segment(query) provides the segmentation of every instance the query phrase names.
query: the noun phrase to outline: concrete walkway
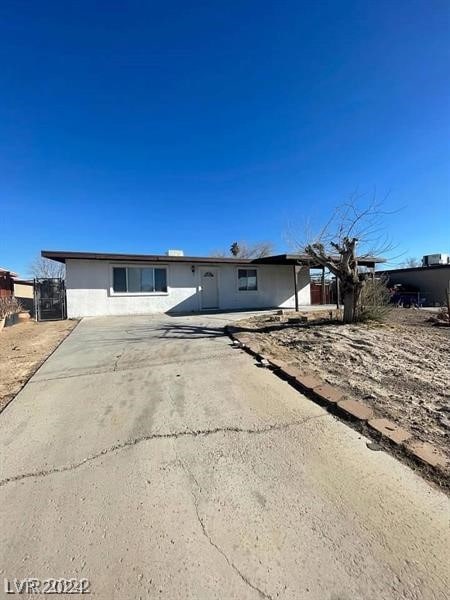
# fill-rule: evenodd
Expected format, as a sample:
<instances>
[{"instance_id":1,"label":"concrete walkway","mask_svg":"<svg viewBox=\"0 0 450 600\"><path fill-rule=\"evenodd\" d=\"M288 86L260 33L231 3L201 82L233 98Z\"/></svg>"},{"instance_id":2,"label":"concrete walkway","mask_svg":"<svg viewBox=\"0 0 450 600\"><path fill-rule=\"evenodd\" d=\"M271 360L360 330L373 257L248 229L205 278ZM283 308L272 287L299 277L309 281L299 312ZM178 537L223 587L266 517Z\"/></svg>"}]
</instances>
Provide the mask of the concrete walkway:
<instances>
[{"instance_id":1,"label":"concrete walkway","mask_svg":"<svg viewBox=\"0 0 450 600\"><path fill-rule=\"evenodd\" d=\"M221 329L225 322L243 315L217 315L189 317L119 317L85 319L42 367L0 417L1 453L1 577L6 578L88 578L93 598L127 600L150 598L173 600L251 599L366 600L444 599L450 588L447 554L449 549L449 499L386 453L369 451L364 438L305 398L267 370L256 367L252 357L231 348Z\"/></svg>"}]
</instances>

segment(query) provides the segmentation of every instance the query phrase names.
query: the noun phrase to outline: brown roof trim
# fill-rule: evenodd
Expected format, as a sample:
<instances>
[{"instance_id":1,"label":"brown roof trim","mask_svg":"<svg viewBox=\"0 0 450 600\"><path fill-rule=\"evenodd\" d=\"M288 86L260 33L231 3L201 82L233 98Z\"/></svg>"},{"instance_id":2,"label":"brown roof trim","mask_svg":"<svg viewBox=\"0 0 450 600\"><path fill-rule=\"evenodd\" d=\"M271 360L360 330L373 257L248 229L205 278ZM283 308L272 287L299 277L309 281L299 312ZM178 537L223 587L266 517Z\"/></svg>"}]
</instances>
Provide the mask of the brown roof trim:
<instances>
[{"instance_id":1,"label":"brown roof trim","mask_svg":"<svg viewBox=\"0 0 450 600\"><path fill-rule=\"evenodd\" d=\"M9 274L10 277L17 277L18 275L18 274L11 270L4 268L0 267L0 273L7 274Z\"/></svg>"},{"instance_id":2,"label":"brown roof trim","mask_svg":"<svg viewBox=\"0 0 450 600\"><path fill-rule=\"evenodd\" d=\"M27 280L14 277L13 280L15 285L16 284L25 285L34 286L34 281L32 280Z\"/></svg>"},{"instance_id":3,"label":"brown roof trim","mask_svg":"<svg viewBox=\"0 0 450 600\"><path fill-rule=\"evenodd\" d=\"M282 254L253 259L218 257L203 257L179 256L128 254L58 251L42 250L41 257L48 258L63 263L68 259L89 260L106 260L120 262L151 262L155 263L159 262L166 263L171 262L180 263L180 262L208 264L257 264L280 265L303 265L318 269L320 265L314 263L308 255L304 254ZM385 262L385 259L376 257L360 257L357 262L362 266L367 266L372 267L377 263Z\"/></svg>"},{"instance_id":4,"label":"brown roof trim","mask_svg":"<svg viewBox=\"0 0 450 600\"><path fill-rule=\"evenodd\" d=\"M156 255L129 254L109 253L74 252L62 251L55 251L41 250L41 257L48 258L63 263L68 259L93 260L107 260L120 262L122 261L145 262L161 262L165 263L172 262L186 262L193 263L216 264L228 263L235 264L247 264L253 262L248 259L242 259L219 257L200 257L178 256Z\"/></svg>"},{"instance_id":5,"label":"brown roof trim","mask_svg":"<svg viewBox=\"0 0 450 600\"><path fill-rule=\"evenodd\" d=\"M321 265L315 263L309 255L305 254L282 254L280 255L271 256L255 259L252 261L253 263L266 264L277 264L284 265L288 264L297 265L305 265L311 268L321 268ZM359 265L372 267L376 264L385 262L384 258L368 256L364 256L357 259Z\"/></svg>"}]
</instances>

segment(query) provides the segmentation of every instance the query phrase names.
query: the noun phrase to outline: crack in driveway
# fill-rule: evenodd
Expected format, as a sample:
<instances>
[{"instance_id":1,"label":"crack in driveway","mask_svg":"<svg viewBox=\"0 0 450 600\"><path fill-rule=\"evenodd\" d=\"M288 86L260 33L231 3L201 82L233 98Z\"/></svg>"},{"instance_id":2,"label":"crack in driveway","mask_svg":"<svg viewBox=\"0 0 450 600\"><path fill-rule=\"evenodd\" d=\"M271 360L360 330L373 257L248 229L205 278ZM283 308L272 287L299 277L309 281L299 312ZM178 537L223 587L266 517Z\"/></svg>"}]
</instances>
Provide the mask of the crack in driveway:
<instances>
[{"instance_id":1,"label":"crack in driveway","mask_svg":"<svg viewBox=\"0 0 450 600\"><path fill-rule=\"evenodd\" d=\"M121 373L128 371L135 371L143 368L152 369L158 367L162 367L174 365L189 365L193 363L198 363L202 361L207 361L211 359L223 359L223 353L209 354L206 356L197 356L190 358L183 356L182 362L179 358L172 360L133 360L133 364L125 364L125 366L120 366L119 364L124 354L124 352L113 360L112 368L109 360L105 365L94 369L90 367L81 368L76 372L66 372L62 375L53 375L50 373L48 377L36 376L29 380L27 384L33 384L97 375L116 372ZM238 352L230 357L239 357Z\"/></svg>"},{"instance_id":2,"label":"crack in driveway","mask_svg":"<svg viewBox=\"0 0 450 600\"><path fill-rule=\"evenodd\" d=\"M272 596L265 592L260 588L249 580L245 574L240 570L217 543L213 541L207 529L204 521L200 515L199 506L199 496L202 492L202 489L197 479L189 467L177 455L179 464L191 480L193 480L198 490L199 494L197 496L192 488L191 489L196 516L203 534L206 538L211 546L224 558L227 563L245 584L256 592L257 592L260 597L267 600L273 600Z\"/></svg>"},{"instance_id":3,"label":"crack in driveway","mask_svg":"<svg viewBox=\"0 0 450 600\"><path fill-rule=\"evenodd\" d=\"M90 462L108 454L124 450L146 441L165 439L176 439L184 437L197 437L213 435L221 433L234 433L253 434L258 435L268 433L272 431L278 431L305 424L311 420L331 416L327 413L316 415L299 420L285 423L273 424L260 428L244 428L229 426L206 429L190 430L185 430L176 432L148 434L137 438L113 445L97 453L93 454L78 462L58 467L31 472L21 474L0 480L0 487L29 478L45 477L52 474L65 472L75 470Z\"/></svg>"}]
</instances>

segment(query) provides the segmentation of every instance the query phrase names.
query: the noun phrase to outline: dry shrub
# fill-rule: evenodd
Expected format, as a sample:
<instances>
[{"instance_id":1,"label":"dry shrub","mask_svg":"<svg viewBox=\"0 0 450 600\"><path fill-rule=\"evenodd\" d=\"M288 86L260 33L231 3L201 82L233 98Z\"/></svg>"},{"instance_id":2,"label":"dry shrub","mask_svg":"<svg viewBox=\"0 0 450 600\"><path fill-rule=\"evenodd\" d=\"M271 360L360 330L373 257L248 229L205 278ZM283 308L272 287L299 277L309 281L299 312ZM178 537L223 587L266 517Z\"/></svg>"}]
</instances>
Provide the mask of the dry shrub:
<instances>
[{"instance_id":1,"label":"dry shrub","mask_svg":"<svg viewBox=\"0 0 450 600\"><path fill-rule=\"evenodd\" d=\"M20 312L23 309L18 299L12 296L7 297L0 297L0 319L2 319L13 314Z\"/></svg>"},{"instance_id":2,"label":"dry shrub","mask_svg":"<svg viewBox=\"0 0 450 600\"><path fill-rule=\"evenodd\" d=\"M439 321L447 322L448 323L450 321L449 316L449 312L447 307L445 306L444 306L440 308L436 316Z\"/></svg>"},{"instance_id":3,"label":"dry shrub","mask_svg":"<svg viewBox=\"0 0 450 600\"><path fill-rule=\"evenodd\" d=\"M357 320L360 322L375 321L380 322L384 321L392 310L392 305L390 302L391 295L386 284L386 280L382 278L368 280L364 286L361 294L359 306L357 312Z\"/></svg>"}]
</instances>

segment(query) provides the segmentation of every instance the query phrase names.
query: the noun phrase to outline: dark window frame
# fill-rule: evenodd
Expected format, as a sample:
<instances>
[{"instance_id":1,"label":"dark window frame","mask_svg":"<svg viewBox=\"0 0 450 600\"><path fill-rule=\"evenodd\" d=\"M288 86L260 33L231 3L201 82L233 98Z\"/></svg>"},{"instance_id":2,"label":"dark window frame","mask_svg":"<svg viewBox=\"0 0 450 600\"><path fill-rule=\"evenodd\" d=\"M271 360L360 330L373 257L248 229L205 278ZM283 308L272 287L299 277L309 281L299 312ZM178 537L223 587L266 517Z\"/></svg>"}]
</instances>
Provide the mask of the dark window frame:
<instances>
[{"instance_id":1,"label":"dark window frame","mask_svg":"<svg viewBox=\"0 0 450 600\"><path fill-rule=\"evenodd\" d=\"M238 267L237 272L237 287L239 292L258 292L258 270L255 268ZM251 276L255 278L255 287L249 287L248 280ZM241 287L241 283L239 282L243 279L247 280L245 287ZM249 275L249 272L254 273L254 275ZM241 272L245 272L245 275L241 275Z\"/></svg>"},{"instance_id":2,"label":"dark window frame","mask_svg":"<svg viewBox=\"0 0 450 600\"><path fill-rule=\"evenodd\" d=\"M138 265L128 264L126 265L116 264L111 266L111 291L112 295L142 296L149 295L168 295L168 267L164 265ZM140 270L139 279L139 291L129 291L130 286L129 281L130 278L129 273L130 268ZM143 290L143 270L152 270L152 289ZM125 271L125 281L123 281L123 274L119 276L118 271ZM116 281L121 284L121 289L117 289ZM148 287L148 276L146 285ZM156 271L160 272L159 277Z\"/></svg>"}]
</instances>

